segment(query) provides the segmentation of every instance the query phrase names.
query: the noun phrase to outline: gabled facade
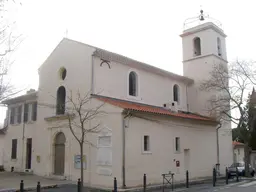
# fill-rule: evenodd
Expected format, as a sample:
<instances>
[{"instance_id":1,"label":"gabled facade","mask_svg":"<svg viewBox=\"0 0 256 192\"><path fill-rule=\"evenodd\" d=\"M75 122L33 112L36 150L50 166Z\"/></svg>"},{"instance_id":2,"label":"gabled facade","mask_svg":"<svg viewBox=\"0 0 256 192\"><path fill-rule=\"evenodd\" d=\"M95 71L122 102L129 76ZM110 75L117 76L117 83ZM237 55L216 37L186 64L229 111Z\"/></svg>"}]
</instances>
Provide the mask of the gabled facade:
<instances>
[{"instance_id":1,"label":"gabled facade","mask_svg":"<svg viewBox=\"0 0 256 192\"><path fill-rule=\"evenodd\" d=\"M219 160L217 156L216 133L217 122L206 114L204 108L209 95L201 95L197 88L200 77L205 77L212 64L203 66L203 63L218 59L224 62L226 58L224 36L214 24L206 23L183 33L184 76L177 75L137 61L85 44L68 39L63 39L39 69L39 87L37 92L29 93L20 97L5 101L8 106L8 129L4 141L4 166L9 170L23 171L27 169L39 175L48 176L56 176L76 181L80 177L79 162L79 146L69 129L60 125L67 120L66 109L71 108L66 98L79 94L83 95L91 93L91 101L89 105L93 107L105 103L103 109L107 114L89 122L86 126L90 127L100 122L101 132L87 136L98 148L84 145L84 173L85 183L92 186L103 186L112 187L113 177L117 178L119 187L128 187L141 185L143 173L147 173L148 183L162 183L161 174L171 172L175 173L175 181L184 180L186 169L190 172L190 178L211 176L213 168ZM233 155L231 135L221 134L220 162L221 166L225 167L231 164ZM205 46L199 42L208 42L207 49L214 44L211 38L220 37L217 42L218 46L222 44L223 55L214 49L205 51ZM191 37L195 35L202 36L199 41ZM30 116L23 112L31 109ZM225 126L225 130L230 132L229 127ZM194 57L191 51L195 49ZM35 103L28 106L30 102ZM191 54L186 53L187 49Z\"/></svg>"}]
</instances>

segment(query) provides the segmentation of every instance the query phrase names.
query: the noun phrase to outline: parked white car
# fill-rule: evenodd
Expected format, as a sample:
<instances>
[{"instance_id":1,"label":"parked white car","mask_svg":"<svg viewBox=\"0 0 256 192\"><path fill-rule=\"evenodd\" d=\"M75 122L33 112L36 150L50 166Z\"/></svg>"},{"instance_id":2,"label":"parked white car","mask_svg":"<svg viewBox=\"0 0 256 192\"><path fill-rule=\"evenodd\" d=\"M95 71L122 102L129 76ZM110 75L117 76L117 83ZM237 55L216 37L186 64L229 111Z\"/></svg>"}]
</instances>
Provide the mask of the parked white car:
<instances>
[{"instance_id":1,"label":"parked white car","mask_svg":"<svg viewBox=\"0 0 256 192\"><path fill-rule=\"evenodd\" d=\"M239 163L234 163L229 167L228 168L228 176L229 178L233 176L236 176L236 167L238 170L238 175L241 176L245 176L245 163L243 162L237 162ZM249 164L249 170L252 177L254 177L255 173L255 169Z\"/></svg>"}]
</instances>

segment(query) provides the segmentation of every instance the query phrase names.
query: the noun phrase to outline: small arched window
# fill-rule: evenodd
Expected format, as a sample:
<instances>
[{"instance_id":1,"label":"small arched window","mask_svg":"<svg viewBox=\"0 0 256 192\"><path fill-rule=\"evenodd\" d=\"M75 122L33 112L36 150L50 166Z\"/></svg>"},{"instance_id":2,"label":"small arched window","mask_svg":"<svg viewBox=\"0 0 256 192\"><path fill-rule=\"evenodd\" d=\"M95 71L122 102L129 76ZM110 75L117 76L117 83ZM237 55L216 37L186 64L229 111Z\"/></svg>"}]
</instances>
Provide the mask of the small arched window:
<instances>
[{"instance_id":1,"label":"small arched window","mask_svg":"<svg viewBox=\"0 0 256 192\"><path fill-rule=\"evenodd\" d=\"M173 87L173 99L174 101L179 102L179 87L176 83Z\"/></svg>"},{"instance_id":2,"label":"small arched window","mask_svg":"<svg viewBox=\"0 0 256 192\"><path fill-rule=\"evenodd\" d=\"M138 78L136 73L132 71L132 72L129 73L129 95L132 96L137 96L138 94Z\"/></svg>"},{"instance_id":3,"label":"small arched window","mask_svg":"<svg viewBox=\"0 0 256 192\"><path fill-rule=\"evenodd\" d=\"M195 37L197 38L194 38L193 42L194 46L194 56L198 56L201 55L201 41L199 37Z\"/></svg>"},{"instance_id":4,"label":"small arched window","mask_svg":"<svg viewBox=\"0 0 256 192\"><path fill-rule=\"evenodd\" d=\"M219 37L217 39L217 44L218 56L222 56L221 43L221 41Z\"/></svg>"},{"instance_id":5,"label":"small arched window","mask_svg":"<svg viewBox=\"0 0 256 192\"><path fill-rule=\"evenodd\" d=\"M65 87L62 86L58 88L57 93L57 98L56 113L57 115L64 114L65 112L65 108L66 92Z\"/></svg>"},{"instance_id":6,"label":"small arched window","mask_svg":"<svg viewBox=\"0 0 256 192\"><path fill-rule=\"evenodd\" d=\"M61 80L64 80L66 78L67 72L66 68L62 67L59 69L59 76Z\"/></svg>"}]
</instances>

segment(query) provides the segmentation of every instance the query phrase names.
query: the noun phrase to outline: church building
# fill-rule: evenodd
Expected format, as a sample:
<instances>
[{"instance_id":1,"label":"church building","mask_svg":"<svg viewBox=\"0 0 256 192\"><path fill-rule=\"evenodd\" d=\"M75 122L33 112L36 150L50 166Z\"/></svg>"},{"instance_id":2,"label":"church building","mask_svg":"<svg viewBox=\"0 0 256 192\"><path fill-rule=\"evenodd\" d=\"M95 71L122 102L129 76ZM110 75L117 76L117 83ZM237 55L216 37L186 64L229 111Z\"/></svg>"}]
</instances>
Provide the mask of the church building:
<instances>
[{"instance_id":1,"label":"church building","mask_svg":"<svg viewBox=\"0 0 256 192\"><path fill-rule=\"evenodd\" d=\"M38 71L39 75L39 86L37 91L31 90L24 95L6 100L2 103L8 105L7 126L2 142L4 146L2 156L4 169L8 170L32 172L37 175L67 179L76 181L80 176L80 150L78 142L68 127L63 125L68 122L67 111L73 108L68 99L74 98L75 103L79 101L78 96L82 97L89 96L90 100L83 111L100 106L104 114L88 120L85 125L85 129L89 129L95 125L99 125L99 131L85 136L90 141L84 144L84 155L82 159L84 167L84 183L93 187L112 187L115 176L119 187L130 187L142 185L143 175L147 173L147 182L151 184L162 184L162 174L172 172L176 181L184 181L188 169L191 179L211 176L213 167L219 164L220 173L224 174L225 168L233 163L233 154L231 128L230 122L226 122L218 129L219 123L207 112L208 102L213 93L204 92L199 89L201 81L208 78L214 64L219 63L227 65L225 34L221 27L213 22L202 21L200 24L184 30L181 35L183 56L183 76L175 74L135 60L80 42L65 38L61 41L41 66ZM78 117L74 115L74 122L79 124ZM80 136L78 129L75 135ZM217 136L219 143L217 148Z\"/></svg>"}]
</instances>

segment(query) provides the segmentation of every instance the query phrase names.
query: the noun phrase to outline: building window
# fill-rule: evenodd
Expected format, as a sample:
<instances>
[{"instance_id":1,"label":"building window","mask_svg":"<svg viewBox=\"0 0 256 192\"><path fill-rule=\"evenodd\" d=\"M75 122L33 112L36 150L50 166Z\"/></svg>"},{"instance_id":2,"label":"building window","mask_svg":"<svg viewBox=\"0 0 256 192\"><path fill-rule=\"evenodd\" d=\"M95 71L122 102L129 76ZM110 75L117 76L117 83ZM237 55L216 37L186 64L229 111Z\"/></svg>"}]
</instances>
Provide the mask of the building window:
<instances>
[{"instance_id":1,"label":"building window","mask_svg":"<svg viewBox=\"0 0 256 192\"><path fill-rule=\"evenodd\" d=\"M24 122L32 121L36 121L37 117L37 102L32 102L34 103L29 103L25 104L24 109Z\"/></svg>"},{"instance_id":2,"label":"building window","mask_svg":"<svg viewBox=\"0 0 256 192\"><path fill-rule=\"evenodd\" d=\"M175 150L176 152L180 152L180 137L175 137Z\"/></svg>"},{"instance_id":3,"label":"building window","mask_svg":"<svg viewBox=\"0 0 256 192\"><path fill-rule=\"evenodd\" d=\"M144 137L144 144L143 142L144 146L143 144L144 149L143 147L144 151L148 152L146 151L150 151L150 147L149 142L150 142L149 137L150 136L146 135Z\"/></svg>"},{"instance_id":4,"label":"building window","mask_svg":"<svg viewBox=\"0 0 256 192\"><path fill-rule=\"evenodd\" d=\"M59 70L59 76L61 80L64 80L65 79L67 74L67 70L63 67L62 66Z\"/></svg>"},{"instance_id":5,"label":"building window","mask_svg":"<svg viewBox=\"0 0 256 192\"><path fill-rule=\"evenodd\" d=\"M17 139L12 139L12 146L11 159L17 159Z\"/></svg>"},{"instance_id":6,"label":"building window","mask_svg":"<svg viewBox=\"0 0 256 192\"><path fill-rule=\"evenodd\" d=\"M10 114L11 112L10 117L10 124L14 124L15 112L15 108L13 107L12 106L11 110Z\"/></svg>"},{"instance_id":7,"label":"building window","mask_svg":"<svg viewBox=\"0 0 256 192\"><path fill-rule=\"evenodd\" d=\"M13 107L11 109L10 120L10 124L17 124L21 123L22 117L22 106L20 105L21 106Z\"/></svg>"},{"instance_id":8,"label":"building window","mask_svg":"<svg viewBox=\"0 0 256 192\"><path fill-rule=\"evenodd\" d=\"M138 78L136 73L134 72L130 72L129 75L129 95L132 96L138 96Z\"/></svg>"},{"instance_id":9,"label":"building window","mask_svg":"<svg viewBox=\"0 0 256 192\"><path fill-rule=\"evenodd\" d=\"M37 102L34 102L32 105L32 116L31 114L32 118L32 121L36 121L37 119Z\"/></svg>"},{"instance_id":10,"label":"building window","mask_svg":"<svg viewBox=\"0 0 256 192\"><path fill-rule=\"evenodd\" d=\"M65 105L66 95L66 91L64 87L62 86L58 88L57 93L57 100L56 113L57 115L64 114L65 112Z\"/></svg>"},{"instance_id":11,"label":"building window","mask_svg":"<svg viewBox=\"0 0 256 192\"><path fill-rule=\"evenodd\" d=\"M194 46L194 56L198 56L201 55L201 41L199 37L195 37L197 38L194 38L193 42Z\"/></svg>"},{"instance_id":12,"label":"building window","mask_svg":"<svg viewBox=\"0 0 256 192\"><path fill-rule=\"evenodd\" d=\"M173 99L174 101L179 102L179 87L176 83L173 87Z\"/></svg>"},{"instance_id":13,"label":"building window","mask_svg":"<svg viewBox=\"0 0 256 192\"><path fill-rule=\"evenodd\" d=\"M221 41L219 37L217 39L217 44L218 56L222 56L221 43Z\"/></svg>"}]
</instances>

